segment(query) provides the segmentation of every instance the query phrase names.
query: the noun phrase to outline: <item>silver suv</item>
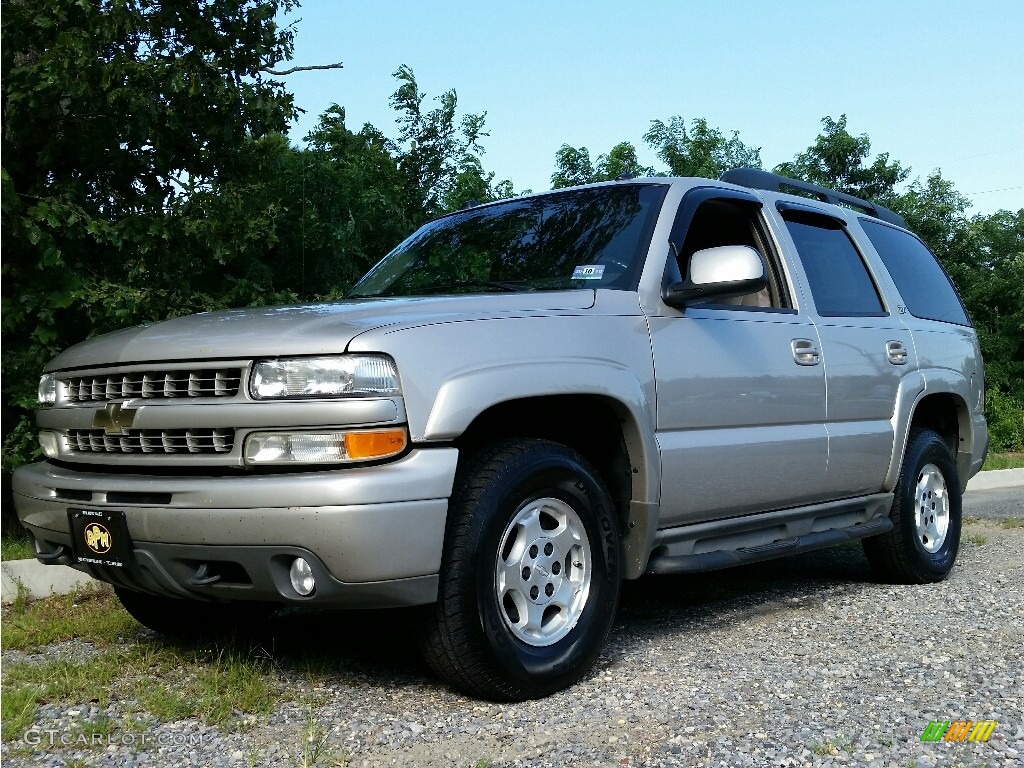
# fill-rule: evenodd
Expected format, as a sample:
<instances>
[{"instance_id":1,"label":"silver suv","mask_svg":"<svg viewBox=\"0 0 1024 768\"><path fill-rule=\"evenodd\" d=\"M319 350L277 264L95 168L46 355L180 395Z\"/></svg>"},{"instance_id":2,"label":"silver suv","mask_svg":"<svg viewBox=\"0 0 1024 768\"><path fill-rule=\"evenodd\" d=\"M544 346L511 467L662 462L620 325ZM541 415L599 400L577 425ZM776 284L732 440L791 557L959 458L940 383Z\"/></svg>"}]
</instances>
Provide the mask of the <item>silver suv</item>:
<instances>
[{"instance_id":1,"label":"silver suv","mask_svg":"<svg viewBox=\"0 0 1024 768\"><path fill-rule=\"evenodd\" d=\"M68 564L110 583L129 612L150 628L176 634L249 621L278 606L380 607L426 605L422 644L431 666L458 688L483 697L508 701L545 695L579 681L596 659L612 625L622 580L653 573L708 571L859 539L878 577L907 584L939 581L951 571L960 543L962 485L981 467L987 447L982 360L974 331L955 290L934 257L896 214L867 201L760 171L739 169L720 179L630 179L474 206L433 221L402 242L338 303L229 310L127 329L78 344L49 363L40 382L38 421L45 460L15 473L16 504L42 562Z\"/></svg>"}]
</instances>

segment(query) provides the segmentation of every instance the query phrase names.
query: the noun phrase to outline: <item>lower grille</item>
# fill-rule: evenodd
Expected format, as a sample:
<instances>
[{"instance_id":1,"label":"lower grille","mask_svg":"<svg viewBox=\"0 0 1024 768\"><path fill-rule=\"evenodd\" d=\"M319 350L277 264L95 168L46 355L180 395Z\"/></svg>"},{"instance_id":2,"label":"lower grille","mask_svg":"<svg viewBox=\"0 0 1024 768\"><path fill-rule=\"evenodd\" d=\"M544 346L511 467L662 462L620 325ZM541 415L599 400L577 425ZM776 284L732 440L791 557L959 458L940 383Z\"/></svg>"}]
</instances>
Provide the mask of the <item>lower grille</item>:
<instances>
[{"instance_id":1,"label":"lower grille","mask_svg":"<svg viewBox=\"0 0 1024 768\"><path fill-rule=\"evenodd\" d=\"M75 429L67 431L68 446L72 452L142 453L170 454L175 453L211 454L231 452L234 442L234 430L222 428L164 429L132 429L123 434L109 434L101 429Z\"/></svg>"}]
</instances>

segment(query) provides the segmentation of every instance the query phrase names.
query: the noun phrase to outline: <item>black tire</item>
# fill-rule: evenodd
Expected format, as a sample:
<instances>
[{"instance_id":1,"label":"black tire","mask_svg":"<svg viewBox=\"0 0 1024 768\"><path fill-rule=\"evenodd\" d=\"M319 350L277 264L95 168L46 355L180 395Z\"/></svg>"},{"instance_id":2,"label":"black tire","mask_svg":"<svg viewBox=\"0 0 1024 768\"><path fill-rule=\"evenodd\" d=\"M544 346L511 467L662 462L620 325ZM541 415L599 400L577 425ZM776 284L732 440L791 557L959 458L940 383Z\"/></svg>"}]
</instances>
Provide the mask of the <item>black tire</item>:
<instances>
[{"instance_id":1,"label":"black tire","mask_svg":"<svg viewBox=\"0 0 1024 768\"><path fill-rule=\"evenodd\" d=\"M888 533L862 540L864 551L875 575L885 582L916 584L933 583L943 580L952 570L959 549L962 520L961 488L957 467L949 448L938 434L930 430L915 430L910 434L895 491L895 499L890 515L894 527ZM946 519L945 530L936 536L935 520L938 515L940 530L944 509ZM945 485L944 495L936 488Z\"/></svg>"},{"instance_id":2,"label":"black tire","mask_svg":"<svg viewBox=\"0 0 1024 768\"><path fill-rule=\"evenodd\" d=\"M534 439L501 441L486 447L460 469L450 505L438 600L428 611L422 649L427 663L454 687L473 696L498 701L519 701L548 695L578 682L595 662L610 632L620 592L621 572L620 533L612 501L597 474L578 453L558 443ZM518 604L528 609L520 617Z\"/></svg>"},{"instance_id":3,"label":"black tire","mask_svg":"<svg viewBox=\"0 0 1024 768\"><path fill-rule=\"evenodd\" d=\"M255 602L216 603L178 599L147 594L121 587L114 587L114 591L125 610L142 625L163 635L179 638L202 637L236 634L250 634L258 631L275 608L270 604Z\"/></svg>"}]
</instances>

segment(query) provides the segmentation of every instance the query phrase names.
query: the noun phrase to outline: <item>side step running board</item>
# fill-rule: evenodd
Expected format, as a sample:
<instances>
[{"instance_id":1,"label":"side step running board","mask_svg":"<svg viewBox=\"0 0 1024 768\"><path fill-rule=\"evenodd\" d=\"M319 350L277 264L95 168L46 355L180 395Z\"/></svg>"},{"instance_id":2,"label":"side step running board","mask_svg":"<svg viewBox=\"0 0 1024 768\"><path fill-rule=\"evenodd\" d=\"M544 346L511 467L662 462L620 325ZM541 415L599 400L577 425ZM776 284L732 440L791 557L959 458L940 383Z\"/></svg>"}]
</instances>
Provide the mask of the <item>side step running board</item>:
<instances>
[{"instance_id":1,"label":"side step running board","mask_svg":"<svg viewBox=\"0 0 1024 768\"><path fill-rule=\"evenodd\" d=\"M775 558L780 556L835 546L844 543L888 532L893 528L892 522L887 516L849 527L811 533L801 536L792 537L757 546L684 555L653 555L648 565L647 573L660 574L681 574L721 569Z\"/></svg>"}]
</instances>

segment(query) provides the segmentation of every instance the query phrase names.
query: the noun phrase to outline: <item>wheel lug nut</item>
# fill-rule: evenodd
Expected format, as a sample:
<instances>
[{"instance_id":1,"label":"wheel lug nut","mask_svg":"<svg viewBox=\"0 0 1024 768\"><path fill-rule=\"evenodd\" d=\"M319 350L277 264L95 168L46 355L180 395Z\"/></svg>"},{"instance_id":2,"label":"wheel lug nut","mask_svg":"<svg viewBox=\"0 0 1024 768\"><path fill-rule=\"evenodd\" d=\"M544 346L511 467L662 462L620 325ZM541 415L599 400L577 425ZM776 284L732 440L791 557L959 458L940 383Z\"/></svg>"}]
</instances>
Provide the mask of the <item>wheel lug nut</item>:
<instances>
[{"instance_id":1,"label":"wheel lug nut","mask_svg":"<svg viewBox=\"0 0 1024 768\"><path fill-rule=\"evenodd\" d=\"M522 576L523 580L529 580L531 573L531 569L528 567L524 567L522 570Z\"/></svg>"},{"instance_id":2,"label":"wheel lug nut","mask_svg":"<svg viewBox=\"0 0 1024 768\"><path fill-rule=\"evenodd\" d=\"M537 599L539 595L539 590L537 586L533 586L530 591L531 600L532 599Z\"/></svg>"},{"instance_id":3,"label":"wheel lug nut","mask_svg":"<svg viewBox=\"0 0 1024 768\"><path fill-rule=\"evenodd\" d=\"M549 597L553 594L554 590L554 588L553 584L549 583L545 586L545 594Z\"/></svg>"},{"instance_id":4,"label":"wheel lug nut","mask_svg":"<svg viewBox=\"0 0 1024 768\"><path fill-rule=\"evenodd\" d=\"M551 555L553 551L553 546L551 542L548 542L544 547L544 553L547 557Z\"/></svg>"},{"instance_id":5,"label":"wheel lug nut","mask_svg":"<svg viewBox=\"0 0 1024 768\"><path fill-rule=\"evenodd\" d=\"M557 561L552 564L551 570L554 575L558 575L561 570L561 563Z\"/></svg>"},{"instance_id":6,"label":"wheel lug nut","mask_svg":"<svg viewBox=\"0 0 1024 768\"><path fill-rule=\"evenodd\" d=\"M538 555L539 551L537 545L532 545L529 550L529 554L531 558L535 559Z\"/></svg>"}]
</instances>

